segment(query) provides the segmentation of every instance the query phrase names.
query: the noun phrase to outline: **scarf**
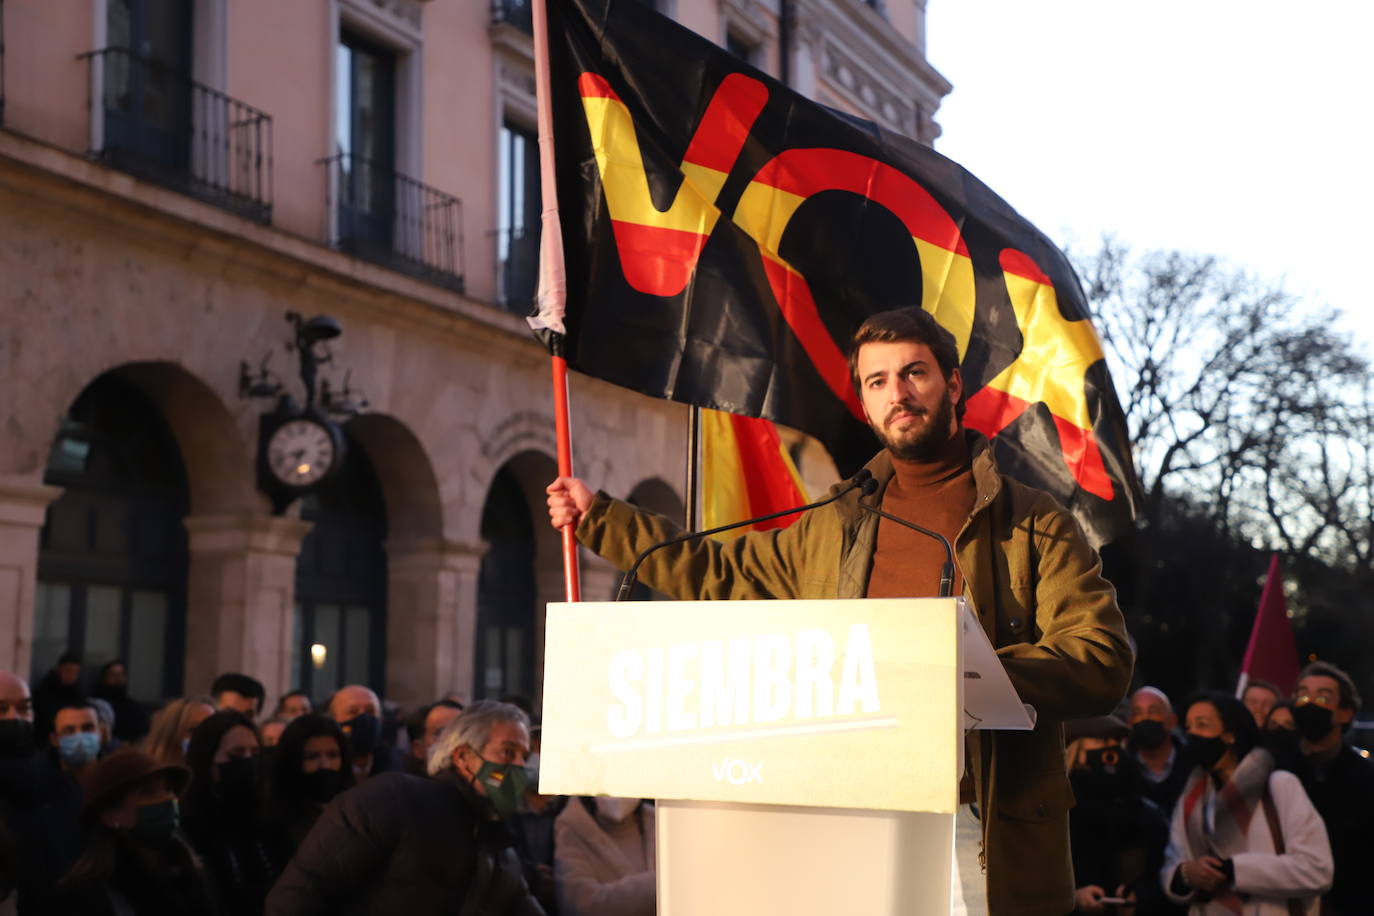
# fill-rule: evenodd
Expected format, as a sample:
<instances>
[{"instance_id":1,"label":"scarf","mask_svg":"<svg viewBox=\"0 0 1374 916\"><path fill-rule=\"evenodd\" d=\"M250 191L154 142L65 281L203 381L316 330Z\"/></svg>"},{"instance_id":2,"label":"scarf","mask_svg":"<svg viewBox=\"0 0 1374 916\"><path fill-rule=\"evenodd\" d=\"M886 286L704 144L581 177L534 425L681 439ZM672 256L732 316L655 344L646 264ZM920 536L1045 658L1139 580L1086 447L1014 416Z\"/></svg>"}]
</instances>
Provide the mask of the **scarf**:
<instances>
[{"instance_id":1,"label":"scarf","mask_svg":"<svg viewBox=\"0 0 1374 916\"><path fill-rule=\"evenodd\" d=\"M1247 836L1250 823L1256 812L1274 766L1274 759L1266 749L1255 748L1246 755L1229 777L1218 782L1215 776L1198 768L1194 769L1183 791L1184 819L1189 848L1195 856L1212 855L1224 860L1248 850ZM1242 902L1231 887L1218 890L1212 901L1239 915ZM1207 815L1209 809L1212 813L1210 826Z\"/></svg>"}]
</instances>

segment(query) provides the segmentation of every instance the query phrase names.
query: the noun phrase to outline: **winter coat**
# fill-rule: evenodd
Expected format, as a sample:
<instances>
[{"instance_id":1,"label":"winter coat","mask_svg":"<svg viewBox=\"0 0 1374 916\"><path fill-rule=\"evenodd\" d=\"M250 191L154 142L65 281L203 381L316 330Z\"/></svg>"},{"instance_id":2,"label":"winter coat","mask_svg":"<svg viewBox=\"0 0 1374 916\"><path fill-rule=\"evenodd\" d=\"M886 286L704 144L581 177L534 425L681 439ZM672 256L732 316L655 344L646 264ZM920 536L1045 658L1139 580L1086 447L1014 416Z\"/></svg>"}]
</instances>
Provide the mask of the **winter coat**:
<instances>
[{"instance_id":1,"label":"winter coat","mask_svg":"<svg viewBox=\"0 0 1374 916\"><path fill-rule=\"evenodd\" d=\"M1068 829L1072 795L1065 768L1062 720L1108 714L1121 699L1130 681L1133 659L1113 587L1102 577L1100 561L1071 515L1050 496L998 473L986 438L968 432L976 494L973 510L953 543L965 591L1021 699L1035 707L1039 716L1033 731L972 732L966 753L982 818L990 912L997 914L1063 914L1074 907ZM853 491L829 506L804 514L788 528L747 534L725 543L699 538L655 552L641 567L641 578L654 589L683 599L825 599L865 597L877 538L878 517L859 508ZM577 539L618 567L627 569L640 550L680 532L667 520L599 493L578 525ZM865 499L878 505L895 471L885 450L867 464L880 489Z\"/></svg>"},{"instance_id":2,"label":"winter coat","mask_svg":"<svg viewBox=\"0 0 1374 916\"><path fill-rule=\"evenodd\" d=\"M1288 899L1300 899L1306 913L1312 916L1319 912L1319 894L1331 886L1333 870L1331 852L1325 827L1295 775L1278 769L1269 775L1269 791L1274 802L1286 853L1277 855L1268 819L1257 805L1245 831L1247 851L1232 856L1235 877L1234 889L1244 899L1242 916L1289 916ZM1182 862L1212 854L1209 849L1192 849L1187 833L1185 802L1180 800L1173 813L1169 842L1160 881L1169 897L1180 904L1189 904L1192 916L1233 916L1222 903L1201 900L1195 891L1180 892L1173 879Z\"/></svg>"},{"instance_id":3,"label":"winter coat","mask_svg":"<svg viewBox=\"0 0 1374 916\"><path fill-rule=\"evenodd\" d=\"M634 867L582 799L574 799L564 808L555 825L555 879L561 916L652 916L656 911L656 875L654 864L656 854L655 815L653 805L641 804L631 818L636 821L650 867L647 871Z\"/></svg>"},{"instance_id":4,"label":"winter coat","mask_svg":"<svg viewBox=\"0 0 1374 916\"><path fill-rule=\"evenodd\" d=\"M1343 916L1371 912L1370 895L1366 884L1369 866L1374 863L1374 759L1366 758L1348 744L1343 744L1335 759L1322 766L1308 757L1298 768L1302 784L1314 806L1326 825L1331 846L1336 878L1332 887L1322 900L1322 916Z\"/></svg>"},{"instance_id":5,"label":"winter coat","mask_svg":"<svg viewBox=\"0 0 1374 916\"><path fill-rule=\"evenodd\" d=\"M459 916L543 916L543 910L528 891L509 834L499 822L488 818L484 801L450 772L430 780L401 773L385 773L337 796L324 811L268 895L266 912L272 916L303 916L307 914L455 914Z\"/></svg>"}]
</instances>

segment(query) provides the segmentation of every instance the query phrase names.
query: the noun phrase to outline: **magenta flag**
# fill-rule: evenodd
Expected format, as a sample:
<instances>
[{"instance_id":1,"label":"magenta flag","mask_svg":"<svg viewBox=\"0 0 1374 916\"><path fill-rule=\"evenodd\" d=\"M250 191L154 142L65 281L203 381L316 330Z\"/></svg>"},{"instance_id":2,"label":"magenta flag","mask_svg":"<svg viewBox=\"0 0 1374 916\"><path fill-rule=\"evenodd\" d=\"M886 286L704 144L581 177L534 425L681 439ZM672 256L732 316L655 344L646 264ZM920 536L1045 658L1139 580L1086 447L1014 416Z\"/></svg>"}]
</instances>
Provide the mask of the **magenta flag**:
<instances>
[{"instance_id":1,"label":"magenta flag","mask_svg":"<svg viewBox=\"0 0 1374 916\"><path fill-rule=\"evenodd\" d=\"M1255 679L1268 681L1279 687L1287 696L1295 692L1300 668L1294 636L1286 605L1278 554L1271 558L1266 582L1260 600L1247 649L1242 663L1237 695L1242 694L1247 684Z\"/></svg>"}]
</instances>

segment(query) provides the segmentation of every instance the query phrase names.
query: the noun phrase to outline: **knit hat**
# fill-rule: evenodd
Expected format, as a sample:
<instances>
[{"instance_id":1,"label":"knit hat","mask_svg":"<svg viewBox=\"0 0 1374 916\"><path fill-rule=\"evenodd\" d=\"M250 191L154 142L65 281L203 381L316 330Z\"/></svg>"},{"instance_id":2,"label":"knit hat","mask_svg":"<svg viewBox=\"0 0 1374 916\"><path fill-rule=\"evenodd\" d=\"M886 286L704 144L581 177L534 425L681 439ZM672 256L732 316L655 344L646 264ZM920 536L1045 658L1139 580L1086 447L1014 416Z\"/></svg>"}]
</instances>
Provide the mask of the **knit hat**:
<instances>
[{"instance_id":1,"label":"knit hat","mask_svg":"<svg viewBox=\"0 0 1374 916\"><path fill-rule=\"evenodd\" d=\"M1069 720L1064 723L1066 743L1085 737L1126 739L1130 734L1132 729L1121 719L1113 715Z\"/></svg>"},{"instance_id":2,"label":"knit hat","mask_svg":"<svg viewBox=\"0 0 1374 916\"><path fill-rule=\"evenodd\" d=\"M84 792L82 819L90 819L102 805L114 800L123 792L149 777L162 776L166 778L174 794L181 795L190 779L190 771L178 765L164 765L148 754L135 748L121 748L86 769L82 781Z\"/></svg>"}]
</instances>

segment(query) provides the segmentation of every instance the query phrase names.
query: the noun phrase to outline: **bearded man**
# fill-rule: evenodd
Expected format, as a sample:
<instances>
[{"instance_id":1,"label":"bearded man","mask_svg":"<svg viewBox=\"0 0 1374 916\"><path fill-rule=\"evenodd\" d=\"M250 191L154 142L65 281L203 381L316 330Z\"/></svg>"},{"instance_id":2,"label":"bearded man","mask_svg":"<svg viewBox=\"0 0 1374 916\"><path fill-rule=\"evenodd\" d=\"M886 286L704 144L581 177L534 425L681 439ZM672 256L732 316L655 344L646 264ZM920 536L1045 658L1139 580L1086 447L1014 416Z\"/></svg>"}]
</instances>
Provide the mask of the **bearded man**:
<instances>
[{"instance_id":1,"label":"bearded man","mask_svg":"<svg viewBox=\"0 0 1374 916\"><path fill-rule=\"evenodd\" d=\"M653 588L683 599L821 599L936 595L944 553L936 541L861 509L859 499L949 537L956 550L955 593L969 598L1022 700L1039 711L1033 732L971 732L967 741L968 768L961 786L959 874L968 911L1060 915L1075 906L1067 827L1072 797L1063 762L1063 720L1107 714L1123 698L1134 661L1113 587L1102 577L1100 561L1071 515L1050 496L998 473L988 440L961 426L964 388L954 338L921 308L906 308L875 314L855 334L850 353L851 376L869 424L884 447L867 466L880 485L876 494L860 497L855 491L781 529L747 534L727 543L698 538L657 551L643 564L641 578ZM560 477L547 488L552 526L574 525L579 541L623 569L641 550L681 532L664 519L592 490L576 478ZM986 903L980 899L979 860L986 863Z\"/></svg>"}]
</instances>

